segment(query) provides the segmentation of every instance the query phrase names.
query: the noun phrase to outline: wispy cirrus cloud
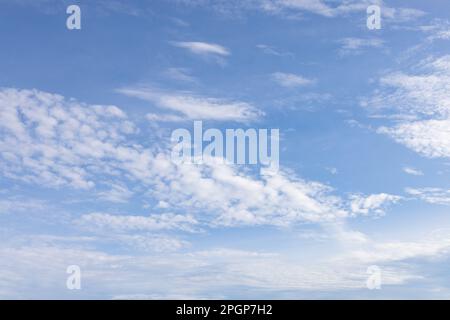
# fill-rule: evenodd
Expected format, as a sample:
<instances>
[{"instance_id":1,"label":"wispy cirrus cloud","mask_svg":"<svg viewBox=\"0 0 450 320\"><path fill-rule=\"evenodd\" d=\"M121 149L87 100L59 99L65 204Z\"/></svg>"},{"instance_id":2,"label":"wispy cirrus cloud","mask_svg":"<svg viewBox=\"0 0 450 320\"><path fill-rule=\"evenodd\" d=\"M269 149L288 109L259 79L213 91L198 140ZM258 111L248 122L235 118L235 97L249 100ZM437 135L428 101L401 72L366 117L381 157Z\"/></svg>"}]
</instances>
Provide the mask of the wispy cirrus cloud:
<instances>
[{"instance_id":1,"label":"wispy cirrus cloud","mask_svg":"<svg viewBox=\"0 0 450 320\"><path fill-rule=\"evenodd\" d=\"M290 73L276 72L271 75L273 80L274 81L280 85L287 88L293 88L297 87L308 86L316 83L316 80L303 77L303 76Z\"/></svg>"},{"instance_id":2,"label":"wispy cirrus cloud","mask_svg":"<svg viewBox=\"0 0 450 320\"><path fill-rule=\"evenodd\" d=\"M237 121L242 122L253 121L258 119L265 114L249 103L238 101L232 101L221 99L206 97L194 94L190 92L174 92L148 87L129 87L116 90L125 95L150 102L160 108L175 112L175 114L167 115L149 115L149 119L169 121L171 120L178 121L182 119L189 120L206 120L229 121Z\"/></svg>"},{"instance_id":3,"label":"wispy cirrus cloud","mask_svg":"<svg viewBox=\"0 0 450 320\"><path fill-rule=\"evenodd\" d=\"M133 196L133 192L125 185L121 184L113 184L115 183L111 184L110 189L108 190L101 191L97 193L99 199L112 202L115 203L127 203L132 196Z\"/></svg>"},{"instance_id":4,"label":"wispy cirrus cloud","mask_svg":"<svg viewBox=\"0 0 450 320\"><path fill-rule=\"evenodd\" d=\"M90 229L110 229L118 231L150 231L171 230L194 231L194 226L199 223L191 216L171 214L167 213L147 216L125 215L116 215L105 213L90 213L81 216L76 222L78 224L86 227Z\"/></svg>"},{"instance_id":5,"label":"wispy cirrus cloud","mask_svg":"<svg viewBox=\"0 0 450 320\"><path fill-rule=\"evenodd\" d=\"M450 247L450 238L448 230L438 230L437 232L433 233L422 239L410 242L403 241L393 242L372 242L368 248L356 250L350 253L350 257L368 263L384 263L406 261L409 259L430 259L444 256L448 254Z\"/></svg>"},{"instance_id":6,"label":"wispy cirrus cloud","mask_svg":"<svg viewBox=\"0 0 450 320\"><path fill-rule=\"evenodd\" d=\"M350 37L348 38L344 38L338 41L340 45L339 54L345 55L354 54L354 55L362 53L365 49L374 48L382 48L385 42L381 39L375 38L354 38Z\"/></svg>"},{"instance_id":7,"label":"wispy cirrus cloud","mask_svg":"<svg viewBox=\"0 0 450 320\"><path fill-rule=\"evenodd\" d=\"M432 204L446 205L450 205L450 189L448 190L440 188L406 188L406 192L410 195Z\"/></svg>"},{"instance_id":8,"label":"wispy cirrus cloud","mask_svg":"<svg viewBox=\"0 0 450 320\"><path fill-rule=\"evenodd\" d=\"M113 14L121 14L133 16L139 16L148 10L145 7L136 3L126 2L118 0L96 0L98 1L83 4L83 6L88 6L98 14L106 15ZM74 3L67 0L13 0L9 3L34 8L46 14L50 14L55 15L65 11L66 7Z\"/></svg>"},{"instance_id":9,"label":"wispy cirrus cloud","mask_svg":"<svg viewBox=\"0 0 450 320\"><path fill-rule=\"evenodd\" d=\"M197 79L190 74L190 70L189 70L185 68L179 68L171 67L173 68L168 68L164 73L165 76L171 79L183 82L192 83L198 82L197 81Z\"/></svg>"},{"instance_id":10,"label":"wispy cirrus cloud","mask_svg":"<svg viewBox=\"0 0 450 320\"><path fill-rule=\"evenodd\" d=\"M171 243L169 238L154 237L150 236L146 239L135 237L122 239L134 247L140 246L147 254L133 255L109 252L101 249L79 245L74 248L68 248L48 239L46 246L30 238L29 245L11 246L11 242L0 245L0 257L9 257L0 261L1 278L0 295L5 297L24 298L47 297L70 297L70 292L66 290L57 290L65 280L64 276L57 277L72 261L76 261L83 270L90 270L83 274L83 281L91 284L99 290L89 290L91 297L104 297L105 288L112 297L157 298L172 296L201 298L210 297L211 282L223 292L229 292L244 285L248 288L253 297L269 292L271 297L282 297L285 292L295 290L296 294L307 297L311 295L311 290L318 290L327 296L331 292L344 290L343 293L366 292L367 266L377 264L382 266L382 285L387 288L391 286L426 281L420 272L420 261L446 257L450 248L450 238L448 230L439 230L415 241L372 241L360 242L346 251L338 250L327 260L307 260L293 253L289 256L277 252L253 250L245 250L223 247L214 247L207 250L197 250L185 252L158 251L167 247L170 250L184 243ZM92 242L92 239L80 237L78 243ZM42 275L38 279L32 276L37 272ZM229 294L225 294L220 298L228 298ZM50 287L56 290L42 290ZM146 251L147 245L152 249ZM76 239L69 240L76 243Z\"/></svg>"},{"instance_id":11,"label":"wispy cirrus cloud","mask_svg":"<svg viewBox=\"0 0 450 320\"><path fill-rule=\"evenodd\" d=\"M260 50L265 54L270 55L282 57L292 57L294 56L292 52L282 50L269 45L263 44L258 44L256 47Z\"/></svg>"},{"instance_id":12,"label":"wispy cirrus cloud","mask_svg":"<svg viewBox=\"0 0 450 320\"><path fill-rule=\"evenodd\" d=\"M410 21L424 16L427 13L419 9L404 7L391 7L387 5L381 0L350 0L339 2L332 0L173 0L179 3L192 6L204 6L212 9L219 13L228 17L232 17L250 11L259 11L267 14L290 18L305 14L312 14L328 18L333 18L358 13L364 13L369 5L379 5L382 9L382 14L385 19L392 22L398 23Z\"/></svg>"},{"instance_id":13,"label":"wispy cirrus cloud","mask_svg":"<svg viewBox=\"0 0 450 320\"><path fill-rule=\"evenodd\" d=\"M213 43L202 42L198 41L176 41L171 43L173 46L184 49L188 51L193 54L206 58L212 58L220 64L224 64L223 58L232 54L228 49L221 45Z\"/></svg>"},{"instance_id":14,"label":"wispy cirrus cloud","mask_svg":"<svg viewBox=\"0 0 450 320\"><path fill-rule=\"evenodd\" d=\"M42 211L47 208L46 204L43 200L38 200L28 199L19 197L13 197L5 197L0 199L0 214L11 214L19 212L37 212Z\"/></svg>"}]
</instances>

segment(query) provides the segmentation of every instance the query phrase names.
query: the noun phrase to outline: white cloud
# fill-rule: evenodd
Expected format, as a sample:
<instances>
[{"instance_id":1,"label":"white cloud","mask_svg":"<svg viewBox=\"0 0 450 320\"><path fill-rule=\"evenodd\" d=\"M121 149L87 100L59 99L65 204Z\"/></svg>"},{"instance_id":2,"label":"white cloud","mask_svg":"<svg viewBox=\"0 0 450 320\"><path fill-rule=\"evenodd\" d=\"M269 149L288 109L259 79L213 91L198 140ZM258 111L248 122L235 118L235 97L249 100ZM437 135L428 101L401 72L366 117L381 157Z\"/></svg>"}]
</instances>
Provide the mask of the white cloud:
<instances>
[{"instance_id":1,"label":"white cloud","mask_svg":"<svg viewBox=\"0 0 450 320\"><path fill-rule=\"evenodd\" d=\"M365 271L335 265L331 266L318 265L314 267L302 266L273 255L249 251L222 249L194 252L185 254L145 255L132 256L128 255L110 254L98 250L86 249L69 249L56 246L28 246L17 248L0 248L0 257L9 257L0 261L0 297L5 298L38 298L48 297L69 298L71 292L64 287L67 266L76 262L81 268L85 286L83 292L85 297L106 298L105 291L112 297L121 296L147 297L152 296L170 296L204 298L212 295L211 286L215 287L217 292L224 292L222 297L229 297L225 292L246 286L255 294L269 291L273 293L280 290L331 290L350 288L356 289L364 287Z\"/></svg>"},{"instance_id":2,"label":"white cloud","mask_svg":"<svg viewBox=\"0 0 450 320\"><path fill-rule=\"evenodd\" d=\"M395 72L387 74L380 79L381 88L369 99L363 101L362 105L371 111L379 112L381 111L403 115L403 121L398 122L393 126L384 126L378 129L378 132L388 135L398 142L425 156L433 158L442 157L446 158L450 157L450 99L448 93L450 89L450 54L437 58L430 58L422 60L414 69L419 71L412 74L408 74L401 72Z\"/></svg>"},{"instance_id":3,"label":"white cloud","mask_svg":"<svg viewBox=\"0 0 450 320\"><path fill-rule=\"evenodd\" d=\"M38 211L42 211L46 207L46 203L44 201L28 199L24 198L12 197L7 197L9 198L0 199L0 214L9 214L19 212L23 212L32 214Z\"/></svg>"},{"instance_id":4,"label":"white cloud","mask_svg":"<svg viewBox=\"0 0 450 320\"><path fill-rule=\"evenodd\" d=\"M326 167L325 169L330 173L333 175L337 175L339 172L339 170L337 168L333 167Z\"/></svg>"},{"instance_id":5,"label":"white cloud","mask_svg":"<svg viewBox=\"0 0 450 320\"><path fill-rule=\"evenodd\" d=\"M382 193L380 194L375 194L367 196L355 195L351 196L351 210L353 214L361 214L366 215L373 211L376 215L384 215L384 206L389 204L398 202L402 198L399 196Z\"/></svg>"},{"instance_id":6,"label":"white cloud","mask_svg":"<svg viewBox=\"0 0 450 320\"><path fill-rule=\"evenodd\" d=\"M271 46L264 44L258 44L256 47L262 51L264 53L268 55L278 56L280 57L289 56L293 56L293 53L289 52L282 51L272 46Z\"/></svg>"},{"instance_id":7,"label":"white cloud","mask_svg":"<svg viewBox=\"0 0 450 320\"><path fill-rule=\"evenodd\" d=\"M185 296L203 298L212 294L211 286L221 293L246 286L252 290L254 296L268 291L274 294L278 291L289 290L323 290L356 289L364 288L366 275L364 269L356 266L351 267L347 264L301 264L290 261L284 257L266 253L219 248L214 250L191 252L187 254L143 255L136 256L113 254L91 249L70 249L57 246L28 246L17 248L0 248L0 257L10 257L0 260L1 275L0 280L1 298L53 297L70 297L70 291L61 285L65 283L67 266L75 262L81 267L85 288L82 292L87 296L104 299L106 291L110 296L127 295L138 292L140 296L170 295ZM401 283L405 279L392 281L387 276L384 280L388 283Z\"/></svg>"},{"instance_id":8,"label":"white cloud","mask_svg":"<svg viewBox=\"0 0 450 320\"><path fill-rule=\"evenodd\" d=\"M173 68L168 68L164 73L168 78L179 81L184 82L194 83L198 80L196 78L190 75L190 71L188 69L184 68L179 68L171 67Z\"/></svg>"},{"instance_id":9,"label":"white cloud","mask_svg":"<svg viewBox=\"0 0 450 320\"><path fill-rule=\"evenodd\" d=\"M442 40L449 40L450 38L450 29L445 29L447 30L440 30L436 31L436 33L431 36L430 37L431 40L441 39Z\"/></svg>"},{"instance_id":10,"label":"white cloud","mask_svg":"<svg viewBox=\"0 0 450 320\"><path fill-rule=\"evenodd\" d=\"M308 79L302 76L294 74L278 72L272 74L273 81L274 80L280 85L284 87L290 88L304 86L310 85L315 83L315 80Z\"/></svg>"},{"instance_id":11,"label":"white cloud","mask_svg":"<svg viewBox=\"0 0 450 320\"><path fill-rule=\"evenodd\" d=\"M423 70L423 72L418 74L407 74L400 72L391 73L379 79L383 90L367 101L367 106L371 108L387 109L391 108L408 115L433 116L445 117L450 116L450 99L447 93L450 87L450 55L434 59L427 59L420 62L415 68L419 70Z\"/></svg>"},{"instance_id":12,"label":"white cloud","mask_svg":"<svg viewBox=\"0 0 450 320\"><path fill-rule=\"evenodd\" d=\"M347 216L347 212L341 208L340 199L331 195L331 189L319 183L305 181L284 172L251 176L243 167L220 164L220 160L203 166L173 164L170 157L170 151L154 151L145 148L135 141L131 133L135 131L134 125L128 121L125 114L116 107L86 105L60 96L37 91L6 89L0 92L0 100L2 116L1 131L2 168L5 175L34 184L54 186L88 187L95 188L99 185L111 186L109 191L95 191L100 198L116 201L124 201L133 195L125 188L127 179L145 187L148 191L147 197L157 202L165 202L171 209L184 210L188 209L193 215L207 215L205 223L226 225L241 224L265 224L286 225L300 221L327 221ZM244 120L249 113L255 113L250 105L243 103L231 103L225 104L214 101L188 97L187 101L195 108L194 112L184 110L186 100L178 96L163 96L158 98L166 106L189 112L190 116L201 114L223 119ZM153 224L155 217L121 217L97 214L83 218L99 224L126 225L135 221L147 227ZM152 92L129 89L126 93L144 98L155 99Z\"/></svg>"},{"instance_id":13,"label":"white cloud","mask_svg":"<svg viewBox=\"0 0 450 320\"><path fill-rule=\"evenodd\" d=\"M382 272L382 286L400 285L413 281L426 279L418 273L412 259L432 259L446 256L450 248L450 238L447 230L432 233L429 237L414 242L394 241L387 242L359 241L356 248L350 247L349 251L338 251L326 260L308 260L301 255L262 251L243 250L219 247L182 253L170 253L161 254L153 250L154 246L168 246L169 251L179 246L184 247L183 243L175 243L156 237L145 239L138 237L127 238L131 245L135 242L147 253L139 255L111 253L89 247L70 248L53 243L24 245L18 246L3 243L0 247L0 294L2 298L50 297L55 296L61 298L70 297L70 292L61 287L61 283L65 283L67 266L74 263L80 266L83 273L83 283L87 285L83 291L85 297L105 298L105 291L112 297L116 296L141 298L167 296L206 298L217 292L224 292L223 298L231 297L226 292L232 292L246 286L253 297L270 293L272 297L277 297L287 290L295 290L297 295L308 295L339 290L341 294L345 294L346 290L366 290L367 266L374 264L380 265ZM353 238L348 238L347 242L354 242ZM146 243L150 246L151 250L147 250ZM216 289L211 291L211 285Z\"/></svg>"},{"instance_id":14,"label":"white cloud","mask_svg":"<svg viewBox=\"0 0 450 320\"><path fill-rule=\"evenodd\" d=\"M415 20L426 15L427 13L421 10L413 8L395 8L384 5L381 10L382 10L382 15L385 19L394 23L397 23L408 22L412 20Z\"/></svg>"},{"instance_id":15,"label":"white cloud","mask_svg":"<svg viewBox=\"0 0 450 320\"><path fill-rule=\"evenodd\" d=\"M424 175L423 172L417 169L410 167L405 167L404 166L403 171L406 173L411 175L420 176Z\"/></svg>"},{"instance_id":16,"label":"white cloud","mask_svg":"<svg viewBox=\"0 0 450 320\"><path fill-rule=\"evenodd\" d=\"M418 31L419 30L428 34L427 41L432 42L438 40L449 40L450 38L450 22L447 20L435 19L429 24L418 27Z\"/></svg>"},{"instance_id":17,"label":"white cloud","mask_svg":"<svg viewBox=\"0 0 450 320\"><path fill-rule=\"evenodd\" d=\"M437 232L422 240L413 242L374 242L370 247L363 250L355 250L350 256L366 263L383 263L401 261L410 259L429 258L437 258L448 254L450 249L450 237L447 230L444 232Z\"/></svg>"},{"instance_id":18,"label":"white cloud","mask_svg":"<svg viewBox=\"0 0 450 320\"><path fill-rule=\"evenodd\" d=\"M425 12L418 9L410 8L395 8L387 6L382 0L348 0L344 1L324 0L174 0L192 6L204 6L229 17L238 16L244 12L255 10L262 11L268 14L277 15L288 18L295 18L304 13L310 13L329 18L344 16L356 13L366 14L366 10L368 6L376 4L380 6L383 17L386 21L399 23L414 20L426 14Z\"/></svg>"},{"instance_id":19,"label":"white cloud","mask_svg":"<svg viewBox=\"0 0 450 320\"><path fill-rule=\"evenodd\" d=\"M270 225L285 226L301 222L317 222L334 221L350 216L344 200L334 195L331 188L323 184L304 180L283 169L276 173L263 171L256 174L249 173L245 167L225 165L218 159L203 165L176 164L171 161L170 152L156 148L152 150L145 148L135 141L129 133L135 131L134 125L128 121L124 113L115 107L90 106L43 92L7 89L0 93L0 103L4 106L1 110L6 121L1 124L3 132L1 145L3 160L1 164L5 174L12 178L24 179L28 182L38 184L47 183L51 186L68 185L74 187L82 186L93 180L99 185L109 186L110 190L96 190L97 197L118 202L127 201L133 194L126 186L128 180L148 190L145 197L177 212L188 210L196 218L200 217L205 225ZM165 215L147 217L135 216L117 216L99 213L82 217L82 221L95 225L116 228L122 225L126 228L158 228ZM193 106L200 102L201 112L209 114L215 108L228 114L221 114L221 118L243 119L238 116L247 113L239 108L250 109L249 105L241 103L224 104L192 98L188 100ZM158 97L161 103L181 111L186 99L169 96ZM358 205L352 214L367 213L371 208L376 210L377 198L368 198ZM146 99L156 99L153 93L146 90L123 89L124 93ZM78 173L78 184L74 184L68 177L73 177L73 173ZM389 195L384 200L394 200ZM56 167L62 168L55 172Z\"/></svg>"},{"instance_id":20,"label":"white cloud","mask_svg":"<svg viewBox=\"0 0 450 320\"><path fill-rule=\"evenodd\" d=\"M277 15L289 18L296 17L306 12L329 18L344 16L355 13L360 13L364 14L368 6L375 4L381 5L383 18L389 21L400 23L401 22L407 22L421 17L426 14L424 11L413 8L397 8L386 6L382 0L347 0L343 1L329 0L171 0L176 3L180 3L194 7L203 6L228 17L239 17L244 13L250 11L261 11L273 15ZM98 0L93 4L93 8L99 12L108 14L113 13L117 13L137 16L151 9L151 4L140 3L137 5L130 3L124 3L118 0ZM56 14L60 11L54 8L64 9L59 0L13 0L14 3L30 6L38 8L46 13ZM179 26L185 27L189 24L175 17L171 20Z\"/></svg>"},{"instance_id":21,"label":"white cloud","mask_svg":"<svg viewBox=\"0 0 450 320\"><path fill-rule=\"evenodd\" d=\"M40 185L57 187L67 185L75 188L88 189L94 187L95 183L90 177L90 169L102 171L107 169L101 165L97 167L102 158L111 157L116 158L126 150L119 148L119 144L124 144L124 137L136 131L133 124L126 119L126 115L118 108L114 106L86 105L64 97L35 90L1 89L0 94L0 117L2 121L0 125L0 144L1 156L0 169L7 177L36 183Z\"/></svg>"},{"instance_id":22,"label":"white cloud","mask_svg":"<svg viewBox=\"0 0 450 320\"><path fill-rule=\"evenodd\" d=\"M341 46L339 52L342 54L357 54L361 53L364 49L373 48L379 48L383 47L384 43L383 39L373 38L353 38L349 37L349 38L340 39L339 43Z\"/></svg>"},{"instance_id":23,"label":"white cloud","mask_svg":"<svg viewBox=\"0 0 450 320\"><path fill-rule=\"evenodd\" d=\"M276 173L252 175L246 173L244 168L221 164L219 160L215 162L211 160L207 164L199 165L184 164L173 166L165 175L165 179L157 182L159 186L152 195L158 199L170 204L171 208L209 214L214 213L213 224L228 225L244 224L249 225L267 224L280 226L302 221L318 222L339 219L347 216L347 212L341 206L340 199L329 194L332 190L326 186L316 182L308 182L281 171Z\"/></svg>"},{"instance_id":24,"label":"white cloud","mask_svg":"<svg viewBox=\"0 0 450 320\"><path fill-rule=\"evenodd\" d=\"M166 121L170 120L179 121L181 116L186 120L206 120L229 121L235 121L244 122L258 119L263 113L251 104L239 101L227 101L219 99L199 96L188 92L168 92L154 88L138 87L131 87L117 90L122 94L154 103L158 107L178 113L174 115L159 115L155 117L152 113L148 117L152 119L162 120Z\"/></svg>"},{"instance_id":25,"label":"white cloud","mask_svg":"<svg viewBox=\"0 0 450 320\"><path fill-rule=\"evenodd\" d=\"M201 42L172 42L172 45L181 48L188 50L193 53L195 54L202 55L211 55L228 56L230 55L230 51L226 48L220 45L211 43Z\"/></svg>"},{"instance_id":26,"label":"white cloud","mask_svg":"<svg viewBox=\"0 0 450 320\"><path fill-rule=\"evenodd\" d=\"M350 14L356 12L365 12L365 11L369 5L378 4L382 5L382 1L377 1L377 2L366 0L354 0L344 1L336 5L336 2L325 0L264 0L261 5L261 8L265 11L276 14L282 14L289 16L289 13L298 12L308 12L330 18Z\"/></svg>"},{"instance_id":27,"label":"white cloud","mask_svg":"<svg viewBox=\"0 0 450 320\"><path fill-rule=\"evenodd\" d=\"M201 220L204 225L267 225L286 226L302 222L317 222L336 221L359 213L366 214L373 208L376 212L383 201L394 201L393 196L373 196L366 199L354 200L354 209L351 214L344 200L334 195L332 188L323 184L304 180L283 169L278 172L266 172L250 173L246 167L223 164L221 159L212 159L205 165L176 164L171 161L170 150L148 149L138 144L131 133L135 131L134 125L128 121L125 114L116 107L90 106L55 95L37 91L7 89L0 92L3 118L8 120L0 124L3 133L0 146L3 159L0 163L7 177L21 179L33 184L56 186L66 185L77 187L88 185L92 187L99 198L117 202L127 201L131 196L145 196L149 201L165 204L159 210L170 208L174 212L189 211L193 218ZM82 217L82 221L95 225L113 228L155 228L167 222L161 219L178 219L179 215L171 216L161 215L147 217L135 216L119 216L98 213ZM242 103L220 104L216 101L187 98L193 107L198 101L204 110L196 109L194 113L213 114L212 109L218 108L221 119L244 119L236 115L244 115L251 106ZM182 111L186 99L164 95L158 97L163 105ZM124 93L144 99L156 99L152 91L133 89L123 89ZM133 182L136 188L148 190L145 195L136 195L127 188L128 182ZM109 186L107 190L98 190L98 185ZM72 183L74 173L78 173L76 183Z\"/></svg>"},{"instance_id":28,"label":"white cloud","mask_svg":"<svg viewBox=\"0 0 450 320\"><path fill-rule=\"evenodd\" d=\"M186 215L178 215L166 213L162 214L146 216L118 215L103 213L89 213L91 214L86 214L76 221L76 223L90 229L110 229L118 231L147 231L172 230L193 231L197 221L192 216Z\"/></svg>"},{"instance_id":29,"label":"white cloud","mask_svg":"<svg viewBox=\"0 0 450 320\"><path fill-rule=\"evenodd\" d=\"M115 107L88 106L56 95L35 91L6 89L1 92L0 101L5 121L1 124L3 133L0 137L3 160L1 164L8 177L24 178L31 183L47 183L51 186L67 185L78 188L81 182L95 181L99 185L111 186L109 190L95 191L98 197L112 201L125 201L134 194L129 191L128 182L149 190L144 196L157 203L165 203L157 210L168 210L189 211L196 219L200 216L206 225L270 225L285 226L305 221L312 222L332 221L347 217L349 213L343 200L333 195L331 188L320 183L303 180L283 169L278 172L263 171L253 174L244 167L222 164L220 158L203 165L176 164L171 161L169 152L157 148L153 151L145 148L133 140L134 125L128 122L124 113ZM103 214L95 214L82 218L96 224L116 228L120 225L147 228L162 222L153 217L125 217ZM204 113L213 114L215 107L222 118L228 115L220 114L222 110L235 120L245 118L233 116L246 114L238 108L250 109L249 105L241 103L224 104L192 98L188 103L195 105L199 101ZM185 100L179 96L157 97L168 107L176 108L186 106ZM125 93L145 99L155 99L152 91L128 89ZM74 184L66 176L75 172L79 174L78 184ZM55 167L62 168L55 172Z\"/></svg>"},{"instance_id":30,"label":"white cloud","mask_svg":"<svg viewBox=\"0 0 450 320\"><path fill-rule=\"evenodd\" d=\"M124 244L130 249L134 251L165 253L174 252L186 248L190 246L189 242L172 237L167 236L163 235L135 234L129 234L123 235L117 235L111 239L115 242L118 242L123 245Z\"/></svg>"},{"instance_id":31,"label":"white cloud","mask_svg":"<svg viewBox=\"0 0 450 320\"><path fill-rule=\"evenodd\" d=\"M416 198L418 198L429 203L434 204L446 205L450 205L450 189L446 190L441 188L407 188L406 191L408 194Z\"/></svg>"},{"instance_id":32,"label":"white cloud","mask_svg":"<svg viewBox=\"0 0 450 320\"><path fill-rule=\"evenodd\" d=\"M150 113L146 114L146 119L152 122L181 122L186 121L186 118L182 116L173 114L163 114Z\"/></svg>"},{"instance_id":33,"label":"white cloud","mask_svg":"<svg viewBox=\"0 0 450 320\"><path fill-rule=\"evenodd\" d=\"M100 199L112 202L119 203L127 203L129 199L133 196L133 192L129 190L126 186L117 184L112 184L110 189L106 191L102 191L97 193L97 194Z\"/></svg>"},{"instance_id":34,"label":"white cloud","mask_svg":"<svg viewBox=\"0 0 450 320\"><path fill-rule=\"evenodd\" d=\"M89 7L89 10L98 14L106 15L115 14L120 14L134 16L138 16L147 11L143 8L129 2L125 2L118 0L96 0L98 1L93 1L84 5L85 7ZM46 14L58 15L61 12L66 10L68 3L67 1L53 0L11 0L9 4L16 4L20 5L37 9Z\"/></svg>"},{"instance_id":35,"label":"white cloud","mask_svg":"<svg viewBox=\"0 0 450 320\"><path fill-rule=\"evenodd\" d=\"M450 158L450 120L425 120L423 121L405 122L392 127L382 127L378 129L379 133L387 134L396 141L417 152L429 158L438 158L442 157L446 158Z\"/></svg>"}]
</instances>

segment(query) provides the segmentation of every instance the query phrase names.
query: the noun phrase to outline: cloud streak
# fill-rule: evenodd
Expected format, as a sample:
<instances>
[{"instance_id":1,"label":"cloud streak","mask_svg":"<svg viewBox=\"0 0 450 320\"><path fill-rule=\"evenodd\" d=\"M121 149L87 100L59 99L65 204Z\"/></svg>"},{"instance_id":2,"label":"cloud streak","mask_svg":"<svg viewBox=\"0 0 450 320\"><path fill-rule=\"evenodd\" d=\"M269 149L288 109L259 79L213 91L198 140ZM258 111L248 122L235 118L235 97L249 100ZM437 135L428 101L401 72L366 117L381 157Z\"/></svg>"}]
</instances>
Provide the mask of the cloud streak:
<instances>
[{"instance_id":1,"label":"cloud streak","mask_svg":"<svg viewBox=\"0 0 450 320\"><path fill-rule=\"evenodd\" d=\"M281 86L288 88L292 88L299 87L308 86L316 83L316 80L306 78L302 76L294 74L288 73L277 72L272 74L272 79Z\"/></svg>"},{"instance_id":2,"label":"cloud streak","mask_svg":"<svg viewBox=\"0 0 450 320\"><path fill-rule=\"evenodd\" d=\"M176 47L180 48L185 49L194 54L201 55L209 55L228 56L231 54L228 49L220 45L212 43L202 42L185 42L182 41L178 42L172 42L171 44Z\"/></svg>"},{"instance_id":3,"label":"cloud streak","mask_svg":"<svg viewBox=\"0 0 450 320\"><path fill-rule=\"evenodd\" d=\"M122 94L150 102L162 109L174 112L174 114L164 115L148 115L149 119L154 120L172 121L189 120L203 120L232 121L245 122L257 120L265 114L249 103L238 101L232 101L196 95L190 92L172 92L146 87L129 87L116 90Z\"/></svg>"}]
</instances>

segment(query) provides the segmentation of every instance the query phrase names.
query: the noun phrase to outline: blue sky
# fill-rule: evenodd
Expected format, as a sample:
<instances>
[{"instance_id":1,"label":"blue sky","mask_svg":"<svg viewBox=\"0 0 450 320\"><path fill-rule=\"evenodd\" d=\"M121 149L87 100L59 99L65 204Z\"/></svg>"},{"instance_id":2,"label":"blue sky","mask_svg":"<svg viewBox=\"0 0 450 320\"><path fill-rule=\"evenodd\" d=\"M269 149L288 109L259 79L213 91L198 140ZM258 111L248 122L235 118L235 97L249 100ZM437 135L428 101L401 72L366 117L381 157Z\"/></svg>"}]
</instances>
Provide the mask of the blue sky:
<instances>
[{"instance_id":1,"label":"blue sky","mask_svg":"<svg viewBox=\"0 0 450 320\"><path fill-rule=\"evenodd\" d=\"M9 0L0 2L0 178L0 298L112 299L117 298L339 298L350 299L449 298L450 200L450 38L449 3L445 1L380 1L282 0L214 1L210 0L106 1ZM280 171L266 175L254 166L208 164L179 166L170 160L170 135L177 127L192 130L194 120L202 120L205 128L276 128L280 130ZM82 30L66 29L66 8L73 3L81 7ZM78 264L82 273L82 290L66 289L66 267ZM382 29L368 30L366 8L374 3L382 8ZM366 285L368 266L377 265L381 271L381 290L369 290Z\"/></svg>"}]
</instances>

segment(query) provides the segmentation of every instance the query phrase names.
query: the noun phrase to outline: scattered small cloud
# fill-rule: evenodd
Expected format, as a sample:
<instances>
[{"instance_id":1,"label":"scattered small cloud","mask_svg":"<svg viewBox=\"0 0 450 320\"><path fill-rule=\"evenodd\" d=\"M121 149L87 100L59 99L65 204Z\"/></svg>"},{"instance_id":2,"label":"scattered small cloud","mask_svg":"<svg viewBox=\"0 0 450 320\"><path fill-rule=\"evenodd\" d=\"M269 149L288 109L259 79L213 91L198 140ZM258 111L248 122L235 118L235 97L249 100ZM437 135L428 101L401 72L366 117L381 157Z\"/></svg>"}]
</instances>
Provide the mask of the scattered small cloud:
<instances>
[{"instance_id":1,"label":"scattered small cloud","mask_svg":"<svg viewBox=\"0 0 450 320\"><path fill-rule=\"evenodd\" d=\"M340 46L339 53L342 55L354 55L361 54L365 49L372 48L382 48L385 42L381 39L375 38L354 38L350 37L348 38L344 38L339 41Z\"/></svg>"},{"instance_id":2,"label":"scattered small cloud","mask_svg":"<svg viewBox=\"0 0 450 320\"><path fill-rule=\"evenodd\" d=\"M294 74L288 73L276 72L272 74L272 79L276 82L281 86L288 88L293 88L297 87L308 86L316 83L316 80L306 78L302 76Z\"/></svg>"},{"instance_id":3,"label":"scattered small cloud","mask_svg":"<svg viewBox=\"0 0 450 320\"><path fill-rule=\"evenodd\" d=\"M125 185L113 184L112 184L110 189L105 191L98 192L97 194L99 198L99 199L116 203L127 203L129 199L133 196L133 192L128 189Z\"/></svg>"},{"instance_id":4,"label":"scattered small cloud","mask_svg":"<svg viewBox=\"0 0 450 320\"><path fill-rule=\"evenodd\" d=\"M410 195L414 197L422 200L429 203L433 204L446 205L450 205L450 189L446 190L441 188L406 188L406 192Z\"/></svg>"},{"instance_id":5,"label":"scattered small cloud","mask_svg":"<svg viewBox=\"0 0 450 320\"><path fill-rule=\"evenodd\" d=\"M190 26L190 24L186 21L182 19L175 17L171 17L173 18L170 18L172 22L176 25L180 27L184 27L185 28Z\"/></svg>"},{"instance_id":6,"label":"scattered small cloud","mask_svg":"<svg viewBox=\"0 0 450 320\"><path fill-rule=\"evenodd\" d=\"M423 172L417 169L410 167L403 167L403 171L408 174L411 175L419 176L423 176L424 175Z\"/></svg>"},{"instance_id":7,"label":"scattered small cloud","mask_svg":"<svg viewBox=\"0 0 450 320\"><path fill-rule=\"evenodd\" d=\"M338 170L337 168L333 167L327 167L326 170L333 175L337 175L339 171Z\"/></svg>"},{"instance_id":8,"label":"scattered small cloud","mask_svg":"<svg viewBox=\"0 0 450 320\"><path fill-rule=\"evenodd\" d=\"M384 208L386 205L395 203L402 199L400 196L392 195L384 193L376 194L367 196L357 195L351 195L351 202L350 206L353 214L358 214L367 215L372 212L378 215L384 215L385 213Z\"/></svg>"},{"instance_id":9,"label":"scattered small cloud","mask_svg":"<svg viewBox=\"0 0 450 320\"><path fill-rule=\"evenodd\" d=\"M293 56L293 53L287 51L283 51L276 48L275 47L263 44L258 44L256 47L261 50L264 54L282 57L289 56Z\"/></svg>"}]
</instances>

